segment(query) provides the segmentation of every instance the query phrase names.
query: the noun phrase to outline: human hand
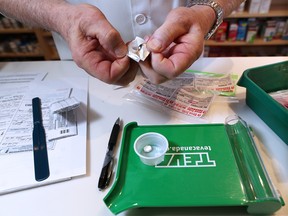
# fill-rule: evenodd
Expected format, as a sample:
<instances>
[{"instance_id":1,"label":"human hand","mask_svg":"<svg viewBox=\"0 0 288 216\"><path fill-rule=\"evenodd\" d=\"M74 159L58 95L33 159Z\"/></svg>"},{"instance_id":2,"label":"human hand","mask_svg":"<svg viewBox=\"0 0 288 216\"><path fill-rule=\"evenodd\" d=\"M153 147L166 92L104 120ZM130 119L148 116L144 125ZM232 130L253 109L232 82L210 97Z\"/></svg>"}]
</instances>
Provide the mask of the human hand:
<instances>
[{"instance_id":1,"label":"human hand","mask_svg":"<svg viewBox=\"0 0 288 216\"><path fill-rule=\"evenodd\" d=\"M163 25L158 28L151 37L148 38L147 43L147 47L151 52L149 58L143 62L140 62L140 66L144 74L152 83L159 84L169 79L173 79L185 71L193 62L197 60L203 51L204 39L205 34L207 33L215 21L215 15L214 10L206 6L194 6L190 8L180 7L173 10L169 13Z\"/></svg>"},{"instance_id":2,"label":"human hand","mask_svg":"<svg viewBox=\"0 0 288 216\"><path fill-rule=\"evenodd\" d=\"M107 83L112 84L126 85L133 81L137 72L138 64L132 61L126 56L127 52L127 47L117 30L113 28L101 11L97 8L93 6L85 4L81 4L79 5L69 5L64 12L66 19L61 25L59 32L65 39L68 43L72 54L73 59L79 67L81 67L91 75Z\"/></svg>"}]
</instances>

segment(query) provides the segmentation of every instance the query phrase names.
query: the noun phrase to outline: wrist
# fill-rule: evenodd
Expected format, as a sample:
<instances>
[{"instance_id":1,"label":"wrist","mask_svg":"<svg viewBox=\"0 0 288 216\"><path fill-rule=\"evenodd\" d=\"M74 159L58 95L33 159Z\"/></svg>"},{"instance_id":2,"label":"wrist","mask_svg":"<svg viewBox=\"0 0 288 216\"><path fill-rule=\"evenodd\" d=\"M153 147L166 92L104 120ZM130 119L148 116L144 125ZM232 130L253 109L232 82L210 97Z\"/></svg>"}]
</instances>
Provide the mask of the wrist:
<instances>
[{"instance_id":1,"label":"wrist","mask_svg":"<svg viewBox=\"0 0 288 216\"><path fill-rule=\"evenodd\" d=\"M208 20L209 18L209 23L210 21L212 26L216 19L217 18L215 13L213 9L211 7L204 5L194 5L194 6L189 8L193 9L197 11L204 16L204 18Z\"/></svg>"},{"instance_id":2,"label":"wrist","mask_svg":"<svg viewBox=\"0 0 288 216\"><path fill-rule=\"evenodd\" d=\"M198 21L200 27L203 34L203 36L204 38L213 26L215 22L216 18L217 20L215 13L213 9L204 5L196 5L190 8L189 9L194 12L192 12L192 19Z\"/></svg>"},{"instance_id":3,"label":"wrist","mask_svg":"<svg viewBox=\"0 0 288 216\"><path fill-rule=\"evenodd\" d=\"M67 38L68 34L67 29L72 25L73 21L73 14L74 12L73 5L69 3L63 1L56 6L50 11L49 16L48 28L51 32L52 31L59 33L63 38ZM64 22L62 21L65 20Z\"/></svg>"},{"instance_id":4,"label":"wrist","mask_svg":"<svg viewBox=\"0 0 288 216\"><path fill-rule=\"evenodd\" d=\"M202 14L208 16L207 20L214 20L212 25L212 27L210 22L210 30L207 32L206 33L204 38L207 40L212 36L223 21L224 12L222 6L216 2L211 0L195 0L193 1L188 1L188 2L187 6L192 8L201 6L203 9L201 9ZM204 13L204 9L205 7L208 8L210 8L210 13L208 14ZM211 13L211 8L214 12L214 17ZM207 12L207 9L206 10Z\"/></svg>"}]
</instances>

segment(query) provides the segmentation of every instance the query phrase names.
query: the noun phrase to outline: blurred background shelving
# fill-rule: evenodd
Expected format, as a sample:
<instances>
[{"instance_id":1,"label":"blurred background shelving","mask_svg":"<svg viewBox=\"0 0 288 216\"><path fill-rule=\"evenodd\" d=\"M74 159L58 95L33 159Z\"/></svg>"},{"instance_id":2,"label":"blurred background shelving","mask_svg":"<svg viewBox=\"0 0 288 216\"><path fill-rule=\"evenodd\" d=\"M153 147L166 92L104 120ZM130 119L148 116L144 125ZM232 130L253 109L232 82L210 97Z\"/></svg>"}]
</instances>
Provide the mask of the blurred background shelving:
<instances>
[{"instance_id":1,"label":"blurred background shelving","mask_svg":"<svg viewBox=\"0 0 288 216\"><path fill-rule=\"evenodd\" d=\"M247 0L225 20L211 39L205 42L204 52L204 56L208 57L245 56L288 56L288 0ZM0 14L0 61L53 60L58 60L59 56L51 34L43 29L32 28L24 25L12 19L5 17Z\"/></svg>"},{"instance_id":2,"label":"blurred background shelving","mask_svg":"<svg viewBox=\"0 0 288 216\"><path fill-rule=\"evenodd\" d=\"M227 18L224 21L212 38L205 42L205 49L204 56L212 57L223 56L288 56L288 0L247 0L235 11Z\"/></svg>"},{"instance_id":3,"label":"blurred background shelving","mask_svg":"<svg viewBox=\"0 0 288 216\"><path fill-rule=\"evenodd\" d=\"M0 61L10 61L33 60L55 60L59 59L59 57L52 37L51 33L41 29L28 27L15 20L0 15Z\"/></svg>"}]
</instances>

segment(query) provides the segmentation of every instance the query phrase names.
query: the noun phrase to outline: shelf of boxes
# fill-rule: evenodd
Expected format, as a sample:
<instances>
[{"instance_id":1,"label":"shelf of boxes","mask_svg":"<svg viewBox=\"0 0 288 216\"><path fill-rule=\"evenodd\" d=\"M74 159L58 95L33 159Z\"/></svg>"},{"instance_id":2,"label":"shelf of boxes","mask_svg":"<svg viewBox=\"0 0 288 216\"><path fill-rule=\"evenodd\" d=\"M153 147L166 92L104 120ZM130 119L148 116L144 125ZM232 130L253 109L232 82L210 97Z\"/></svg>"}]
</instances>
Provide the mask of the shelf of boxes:
<instances>
[{"instance_id":1,"label":"shelf of boxes","mask_svg":"<svg viewBox=\"0 0 288 216\"><path fill-rule=\"evenodd\" d=\"M288 45L288 40L276 39L274 39L270 41L264 41L264 40L260 38L253 40L253 43L251 43L244 41L226 41L222 42L210 40L206 42L206 45L209 46L277 46Z\"/></svg>"},{"instance_id":2,"label":"shelf of boxes","mask_svg":"<svg viewBox=\"0 0 288 216\"><path fill-rule=\"evenodd\" d=\"M286 9L276 9L271 11L270 11L267 13L250 13L247 11L239 12L235 12L231 14L228 18L259 18L276 17L283 17L287 16L288 10Z\"/></svg>"},{"instance_id":3,"label":"shelf of boxes","mask_svg":"<svg viewBox=\"0 0 288 216\"><path fill-rule=\"evenodd\" d=\"M270 50L269 55L288 55L287 49L288 43L288 1L284 1L276 0L272 1L266 0L250 0L243 3L241 9L233 13L225 19L212 38L205 43L205 47L206 51L205 55L209 57L209 48L218 47L220 48L210 50L217 50L217 52L224 52L231 47L241 47L242 52L247 47L258 47L256 48L263 47L263 51L271 46ZM260 5L261 1L265 2L265 11L262 7L261 11L249 8L257 3ZM234 49L232 54L237 55L237 50ZM274 50L278 51L274 53L270 51ZM270 6L266 3L270 1ZM251 48L249 52L251 54ZM246 7L243 5L246 4ZM240 51L239 54L241 56Z\"/></svg>"},{"instance_id":4,"label":"shelf of boxes","mask_svg":"<svg viewBox=\"0 0 288 216\"><path fill-rule=\"evenodd\" d=\"M0 15L0 60L4 61L9 60L9 61L18 60L55 60L59 58L56 48L51 35L45 31L41 29L31 28L23 25L15 20L11 19L5 17Z\"/></svg>"}]
</instances>

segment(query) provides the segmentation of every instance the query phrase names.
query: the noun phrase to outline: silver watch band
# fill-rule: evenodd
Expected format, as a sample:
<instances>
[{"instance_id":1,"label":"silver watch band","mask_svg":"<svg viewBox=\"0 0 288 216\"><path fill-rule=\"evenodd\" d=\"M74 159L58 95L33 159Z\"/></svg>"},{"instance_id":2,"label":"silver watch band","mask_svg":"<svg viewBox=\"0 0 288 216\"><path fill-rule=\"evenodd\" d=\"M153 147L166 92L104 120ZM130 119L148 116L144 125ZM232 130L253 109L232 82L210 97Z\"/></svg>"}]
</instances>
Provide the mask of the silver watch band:
<instances>
[{"instance_id":1,"label":"silver watch band","mask_svg":"<svg viewBox=\"0 0 288 216\"><path fill-rule=\"evenodd\" d=\"M216 15L216 20L214 24L210 30L205 36L204 39L207 40L212 36L221 24L223 21L223 17L224 15L222 7L216 2L211 0L188 0L187 7L191 7L195 5L206 5L211 7L214 11Z\"/></svg>"}]
</instances>

